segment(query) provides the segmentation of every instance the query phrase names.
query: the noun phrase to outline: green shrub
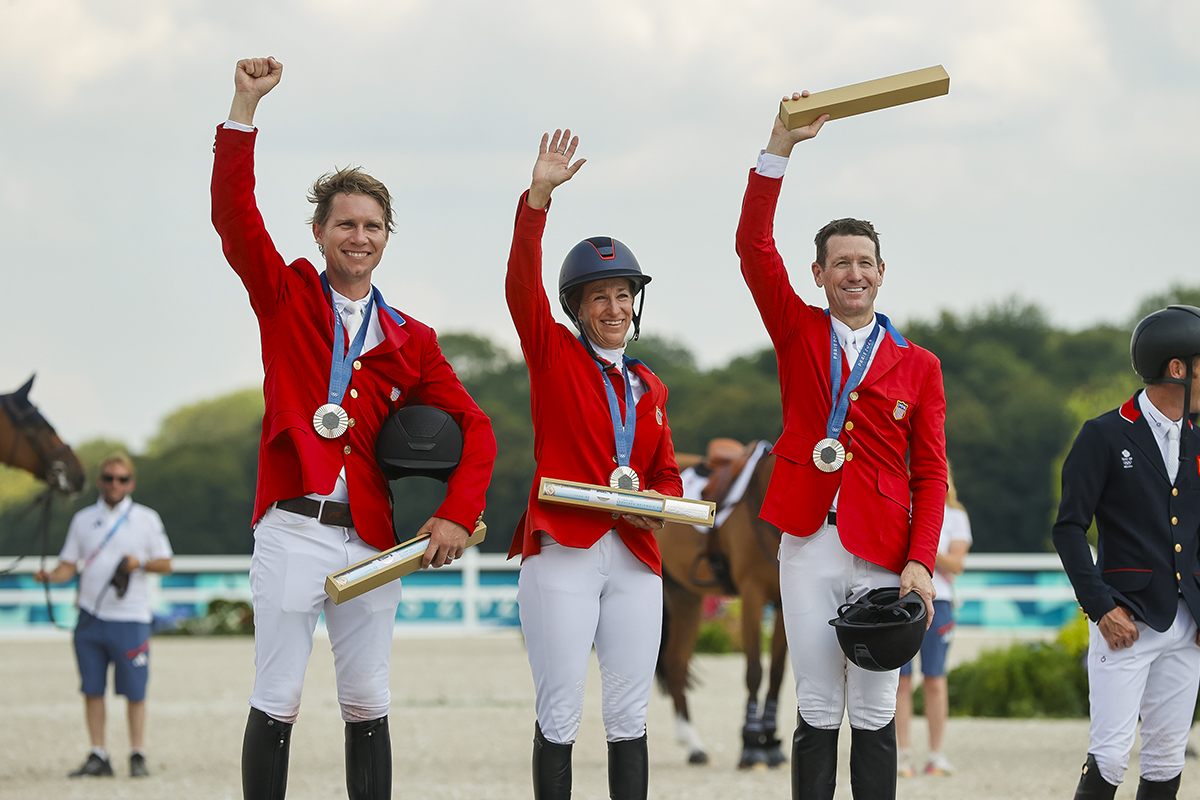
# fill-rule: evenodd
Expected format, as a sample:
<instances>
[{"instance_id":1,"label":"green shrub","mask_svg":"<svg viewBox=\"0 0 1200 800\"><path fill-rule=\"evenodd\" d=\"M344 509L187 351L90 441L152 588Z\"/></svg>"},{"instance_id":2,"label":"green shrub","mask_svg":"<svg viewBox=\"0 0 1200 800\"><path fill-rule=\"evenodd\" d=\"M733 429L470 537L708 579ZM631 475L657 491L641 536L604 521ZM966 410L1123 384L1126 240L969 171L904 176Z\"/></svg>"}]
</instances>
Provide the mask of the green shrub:
<instances>
[{"instance_id":1,"label":"green shrub","mask_svg":"<svg viewBox=\"0 0 1200 800\"><path fill-rule=\"evenodd\" d=\"M948 674L950 714L995 717L1086 717L1088 713L1087 678L1082 658L1070 653L1063 644L1019 643L1003 649L985 651L973 662L961 665Z\"/></svg>"},{"instance_id":2,"label":"green shrub","mask_svg":"<svg viewBox=\"0 0 1200 800\"><path fill-rule=\"evenodd\" d=\"M162 631L159 635L187 635L200 636L223 635L253 635L254 631L253 611L250 603L243 601L232 601L221 599L216 599L210 602L205 616L185 619L177 623L175 627Z\"/></svg>"},{"instance_id":3,"label":"green shrub","mask_svg":"<svg viewBox=\"0 0 1200 800\"><path fill-rule=\"evenodd\" d=\"M726 628L721 622L714 620L702 624L694 647L694 653L708 653L723 654L735 652L735 643Z\"/></svg>"}]
</instances>

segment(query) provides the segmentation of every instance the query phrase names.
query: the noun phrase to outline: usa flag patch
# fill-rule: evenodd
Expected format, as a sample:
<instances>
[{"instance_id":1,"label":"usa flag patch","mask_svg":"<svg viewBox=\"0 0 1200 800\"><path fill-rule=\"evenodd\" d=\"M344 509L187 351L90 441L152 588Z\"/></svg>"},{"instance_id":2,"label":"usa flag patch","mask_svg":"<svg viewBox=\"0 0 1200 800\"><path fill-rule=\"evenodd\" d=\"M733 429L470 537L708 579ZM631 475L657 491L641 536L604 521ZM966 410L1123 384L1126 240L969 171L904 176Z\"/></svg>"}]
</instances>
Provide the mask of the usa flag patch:
<instances>
[{"instance_id":1,"label":"usa flag patch","mask_svg":"<svg viewBox=\"0 0 1200 800\"><path fill-rule=\"evenodd\" d=\"M900 421L904 418L909 407L908 404L902 401L897 401L896 405L893 411L893 416L896 421Z\"/></svg>"}]
</instances>

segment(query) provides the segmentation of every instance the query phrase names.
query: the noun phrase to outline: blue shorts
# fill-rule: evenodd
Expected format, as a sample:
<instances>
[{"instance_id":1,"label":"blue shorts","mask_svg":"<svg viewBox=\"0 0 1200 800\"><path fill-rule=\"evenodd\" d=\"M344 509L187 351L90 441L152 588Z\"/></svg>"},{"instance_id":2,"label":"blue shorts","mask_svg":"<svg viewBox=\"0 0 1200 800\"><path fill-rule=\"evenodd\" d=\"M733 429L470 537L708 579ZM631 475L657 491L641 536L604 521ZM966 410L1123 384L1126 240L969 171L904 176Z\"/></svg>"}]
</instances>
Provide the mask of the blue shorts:
<instances>
[{"instance_id":1,"label":"blue shorts","mask_svg":"<svg viewBox=\"0 0 1200 800\"><path fill-rule=\"evenodd\" d=\"M129 701L139 702L145 699L148 675L150 623L126 621L103 621L80 608L78 623L74 633L74 643L81 680L81 692L88 696L101 696L105 694L108 663L114 664L114 685L116 693L126 696Z\"/></svg>"},{"instance_id":2,"label":"blue shorts","mask_svg":"<svg viewBox=\"0 0 1200 800\"><path fill-rule=\"evenodd\" d=\"M934 622L927 631L920 650L922 674L926 677L942 677L946 674L945 665L948 649L953 636L954 622L951 602L944 600L934 600ZM911 675L913 670L912 661L901 667L900 675Z\"/></svg>"}]
</instances>

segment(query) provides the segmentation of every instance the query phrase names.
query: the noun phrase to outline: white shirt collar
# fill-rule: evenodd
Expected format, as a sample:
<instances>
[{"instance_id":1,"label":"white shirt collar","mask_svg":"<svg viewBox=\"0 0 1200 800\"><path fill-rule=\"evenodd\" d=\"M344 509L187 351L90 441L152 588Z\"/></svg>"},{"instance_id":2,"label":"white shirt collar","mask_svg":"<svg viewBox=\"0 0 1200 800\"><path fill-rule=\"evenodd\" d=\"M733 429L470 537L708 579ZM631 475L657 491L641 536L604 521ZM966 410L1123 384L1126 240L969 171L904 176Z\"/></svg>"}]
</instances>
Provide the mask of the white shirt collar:
<instances>
[{"instance_id":1,"label":"white shirt collar","mask_svg":"<svg viewBox=\"0 0 1200 800\"><path fill-rule=\"evenodd\" d=\"M356 301L351 300L342 295L330 287L331 296L336 309L339 314L344 314L346 305L357 305L360 311L365 311L365 307L367 303L371 299L372 293L368 293L366 297Z\"/></svg>"},{"instance_id":2,"label":"white shirt collar","mask_svg":"<svg viewBox=\"0 0 1200 800\"><path fill-rule=\"evenodd\" d=\"M844 348L848 349L852 346L855 351L859 351L878 324L877 318L873 315L870 324L854 331L844 322L831 315L829 316L835 333Z\"/></svg>"},{"instance_id":3,"label":"white shirt collar","mask_svg":"<svg viewBox=\"0 0 1200 800\"><path fill-rule=\"evenodd\" d=\"M1140 408L1146 416L1151 430L1158 439L1165 441L1170 427L1178 422L1169 419L1156 407L1143 390L1138 399Z\"/></svg>"},{"instance_id":4,"label":"white shirt collar","mask_svg":"<svg viewBox=\"0 0 1200 800\"><path fill-rule=\"evenodd\" d=\"M104 499L102 495L97 498L97 505L104 514L115 514L124 513L133 503L131 494L128 495L114 507L110 508Z\"/></svg>"},{"instance_id":5,"label":"white shirt collar","mask_svg":"<svg viewBox=\"0 0 1200 800\"><path fill-rule=\"evenodd\" d=\"M589 339L593 349L597 356L608 363L620 366L622 364L625 351L625 344L619 348L610 350L601 347Z\"/></svg>"}]
</instances>

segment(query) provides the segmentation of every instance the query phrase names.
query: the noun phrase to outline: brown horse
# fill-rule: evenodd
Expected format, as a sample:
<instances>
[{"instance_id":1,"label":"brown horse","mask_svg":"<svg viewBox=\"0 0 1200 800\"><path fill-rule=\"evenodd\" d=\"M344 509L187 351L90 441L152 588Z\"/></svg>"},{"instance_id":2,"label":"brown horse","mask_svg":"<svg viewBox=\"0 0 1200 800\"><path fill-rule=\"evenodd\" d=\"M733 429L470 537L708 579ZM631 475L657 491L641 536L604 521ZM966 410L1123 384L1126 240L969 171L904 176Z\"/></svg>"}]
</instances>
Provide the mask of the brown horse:
<instances>
[{"instance_id":1,"label":"brown horse","mask_svg":"<svg viewBox=\"0 0 1200 800\"><path fill-rule=\"evenodd\" d=\"M747 662L746 683L749 697L739 767L777 766L786 760L776 737L775 714L784 672L787 646L780 609L779 567L777 558L780 530L758 518L775 458L767 452L758 460L745 492L718 530L705 534L686 524L668 523L657 534L664 570L664 637L659 659L659 678L676 706L676 738L689 749L688 762L695 764L707 763L708 757L703 744L690 721L685 691L689 688L689 663L701 624L702 604L705 595L728 595L733 587L742 600L742 640ZM763 612L768 604L775 606L775 621L771 644L770 680L761 716L758 696L763 672L761 662ZM718 536L720 549L727 559L727 573L734 587L724 584L712 568L707 537Z\"/></svg>"},{"instance_id":2,"label":"brown horse","mask_svg":"<svg viewBox=\"0 0 1200 800\"><path fill-rule=\"evenodd\" d=\"M70 447L63 443L54 430L28 398L34 380L32 376L21 388L10 394L0 395L0 406L4 413L0 415L0 463L23 469L46 483L51 490L67 494L81 491L85 481L84 468Z\"/></svg>"}]
</instances>

